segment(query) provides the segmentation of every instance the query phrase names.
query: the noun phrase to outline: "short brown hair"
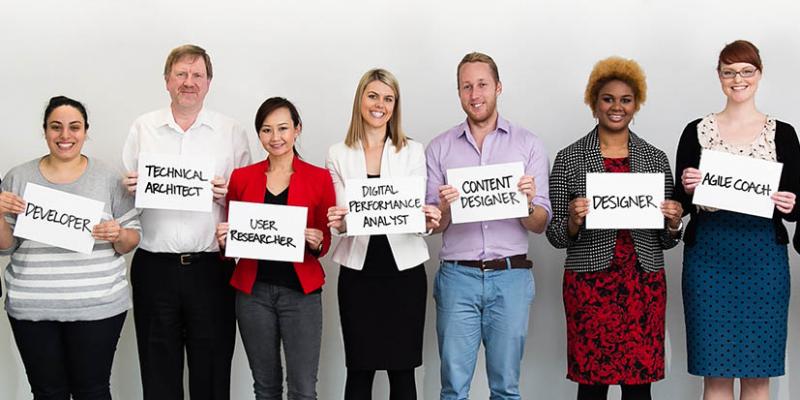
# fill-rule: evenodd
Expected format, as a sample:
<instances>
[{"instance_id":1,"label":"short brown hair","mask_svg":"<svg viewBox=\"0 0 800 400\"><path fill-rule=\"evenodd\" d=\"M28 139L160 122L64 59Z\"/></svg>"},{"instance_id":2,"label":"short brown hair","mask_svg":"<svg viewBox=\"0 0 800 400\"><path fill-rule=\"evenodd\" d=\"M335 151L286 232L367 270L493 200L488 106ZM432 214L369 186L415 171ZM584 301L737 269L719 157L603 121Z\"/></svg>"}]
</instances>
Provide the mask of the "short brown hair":
<instances>
[{"instance_id":1,"label":"short brown hair","mask_svg":"<svg viewBox=\"0 0 800 400\"><path fill-rule=\"evenodd\" d=\"M723 48L719 55L717 67L717 71L719 72L722 64L731 64L741 62L750 64L756 67L758 70L763 72L763 67L762 62L758 48L750 42L745 40L737 40L728 44Z\"/></svg>"},{"instance_id":2,"label":"short brown hair","mask_svg":"<svg viewBox=\"0 0 800 400\"><path fill-rule=\"evenodd\" d=\"M612 56L597 62L594 67L591 73L585 90L584 99L585 103L594 111L599 96L599 92L605 84L615 80L620 81L626 84L630 87L634 94L635 109L638 111L641 105L645 102L647 89L646 82L646 78L644 72L638 63L631 59L627 59L616 56Z\"/></svg>"},{"instance_id":3,"label":"short brown hair","mask_svg":"<svg viewBox=\"0 0 800 400\"><path fill-rule=\"evenodd\" d=\"M462 59L458 65L457 70L457 85L460 85L460 69L464 64L478 62L487 64L490 68L496 83L500 82L499 74L497 65L491 57L483 53L477 52L472 52L465 55Z\"/></svg>"},{"instance_id":4,"label":"short brown hair","mask_svg":"<svg viewBox=\"0 0 800 400\"><path fill-rule=\"evenodd\" d=\"M206 67L208 80L213 77L213 73L211 60L206 50L198 46L191 44L186 44L175 48L170 52L166 60L164 68L164 78L168 77L174 64L185 57L190 57L194 59L202 57Z\"/></svg>"}]
</instances>

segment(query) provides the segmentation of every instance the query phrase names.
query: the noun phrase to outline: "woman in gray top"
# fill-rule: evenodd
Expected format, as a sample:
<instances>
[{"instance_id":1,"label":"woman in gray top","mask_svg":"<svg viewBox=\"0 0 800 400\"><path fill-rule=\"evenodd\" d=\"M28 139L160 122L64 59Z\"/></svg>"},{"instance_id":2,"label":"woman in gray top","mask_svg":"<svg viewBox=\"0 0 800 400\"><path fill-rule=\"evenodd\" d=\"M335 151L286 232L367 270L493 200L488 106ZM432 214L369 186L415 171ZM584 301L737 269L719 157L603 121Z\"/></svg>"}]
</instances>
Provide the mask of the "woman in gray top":
<instances>
[{"instance_id":1,"label":"woman in gray top","mask_svg":"<svg viewBox=\"0 0 800 400\"><path fill-rule=\"evenodd\" d=\"M109 381L113 357L130 301L125 262L122 255L137 246L140 236L139 220L132 199L121 186L117 174L97 160L81 154L88 127L86 111L82 103L60 95L51 99L44 113L44 137L49 149L49 154L17 166L8 173L0 186L0 255L10 255L10 262L5 271L7 290L5 306L11 326L35 399L111 399ZM90 254L79 253L12 235L18 214L26 213L27 205L23 197L29 183L103 202L102 223L89 228L95 243Z\"/></svg>"}]
</instances>

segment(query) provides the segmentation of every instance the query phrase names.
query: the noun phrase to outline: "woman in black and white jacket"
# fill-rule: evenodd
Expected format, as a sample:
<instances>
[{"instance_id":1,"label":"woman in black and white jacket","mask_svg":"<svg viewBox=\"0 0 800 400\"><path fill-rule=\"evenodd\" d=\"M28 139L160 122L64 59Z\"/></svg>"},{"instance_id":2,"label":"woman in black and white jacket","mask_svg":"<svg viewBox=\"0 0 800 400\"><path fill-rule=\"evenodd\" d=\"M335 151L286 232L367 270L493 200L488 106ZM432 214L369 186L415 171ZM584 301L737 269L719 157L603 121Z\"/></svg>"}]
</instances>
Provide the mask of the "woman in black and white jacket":
<instances>
[{"instance_id":1,"label":"woman in black and white jacket","mask_svg":"<svg viewBox=\"0 0 800 400\"><path fill-rule=\"evenodd\" d=\"M547 230L547 238L556 248L567 248L563 286L563 293L567 323L568 365L567 378L579 384L577 399L606 399L609 385L622 385L622 400L650 399L650 383L664 378L664 326L666 299L663 250L677 246L681 232L682 204L669 199L659 205L665 220L664 229L640 229L624 230L608 229L586 230L584 222L590 206L586 197L586 173L663 173L665 199L672 198L673 179L666 155L630 131L629 123L647 96L644 73L635 61L612 57L596 63L586 89L585 99L599 123L589 134L559 152L550 175L550 193L554 216Z\"/></svg>"}]
</instances>

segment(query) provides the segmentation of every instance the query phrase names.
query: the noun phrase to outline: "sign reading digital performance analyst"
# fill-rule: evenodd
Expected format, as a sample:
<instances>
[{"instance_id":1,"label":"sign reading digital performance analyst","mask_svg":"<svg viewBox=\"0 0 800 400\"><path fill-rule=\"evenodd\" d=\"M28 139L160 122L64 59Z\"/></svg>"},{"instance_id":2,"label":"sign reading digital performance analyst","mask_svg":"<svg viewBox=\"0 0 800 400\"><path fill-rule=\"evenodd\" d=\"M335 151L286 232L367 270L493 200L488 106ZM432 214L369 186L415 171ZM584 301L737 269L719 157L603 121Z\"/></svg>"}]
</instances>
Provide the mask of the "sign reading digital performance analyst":
<instances>
[{"instance_id":1,"label":"sign reading digital performance analyst","mask_svg":"<svg viewBox=\"0 0 800 400\"><path fill-rule=\"evenodd\" d=\"M347 234L352 236L359 235L409 233L425 232L425 218L422 208L425 196L425 181L423 177L411 177L358 179L347 179L345 187L348 212L346 216L347 226Z\"/></svg>"},{"instance_id":2,"label":"sign reading digital performance analyst","mask_svg":"<svg viewBox=\"0 0 800 400\"><path fill-rule=\"evenodd\" d=\"M189 156L146 153L140 153L138 164L138 179L135 204L136 208L146 208L210 212L212 208L213 193L211 181L214 171L214 163L211 159Z\"/></svg>"},{"instance_id":3,"label":"sign reading digital performance analyst","mask_svg":"<svg viewBox=\"0 0 800 400\"><path fill-rule=\"evenodd\" d=\"M524 168L521 162L498 164L485 166L450 169L447 170L448 183L459 191L459 197L451 206L451 217L453 223L463 223L525 217L528 216L528 207L527 198L522 192L518 191L518 184L524 173Z\"/></svg>"}]
</instances>

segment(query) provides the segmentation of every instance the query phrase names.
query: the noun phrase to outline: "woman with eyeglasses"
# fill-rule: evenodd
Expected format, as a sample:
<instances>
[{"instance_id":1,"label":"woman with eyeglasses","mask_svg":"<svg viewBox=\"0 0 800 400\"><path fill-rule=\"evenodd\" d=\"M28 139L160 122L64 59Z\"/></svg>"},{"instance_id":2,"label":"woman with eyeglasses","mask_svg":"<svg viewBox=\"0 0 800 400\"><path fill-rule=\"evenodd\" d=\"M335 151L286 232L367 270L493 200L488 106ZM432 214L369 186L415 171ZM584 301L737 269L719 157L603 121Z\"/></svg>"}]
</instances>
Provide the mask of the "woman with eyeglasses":
<instances>
[{"instance_id":1,"label":"woman with eyeglasses","mask_svg":"<svg viewBox=\"0 0 800 400\"><path fill-rule=\"evenodd\" d=\"M769 377L783 376L787 330L787 319L790 284L787 249L788 233L782 222L797 220L795 201L800 185L800 145L793 127L759 111L754 103L763 68L758 49L749 41L737 40L724 47L718 58L717 71L723 92L727 99L725 108L688 124L681 137L676 155L676 175L680 177L676 186L676 198L682 202L684 211L690 218L684 238L683 298L685 313L689 374L704 376L704 400L734 399L734 379L740 378L742 400L769 399ZM771 219L691 204L694 192L703 177L698 167L703 148L765 160L784 163L779 188L771 197L776 209Z\"/></svg>"}]
</instances>

